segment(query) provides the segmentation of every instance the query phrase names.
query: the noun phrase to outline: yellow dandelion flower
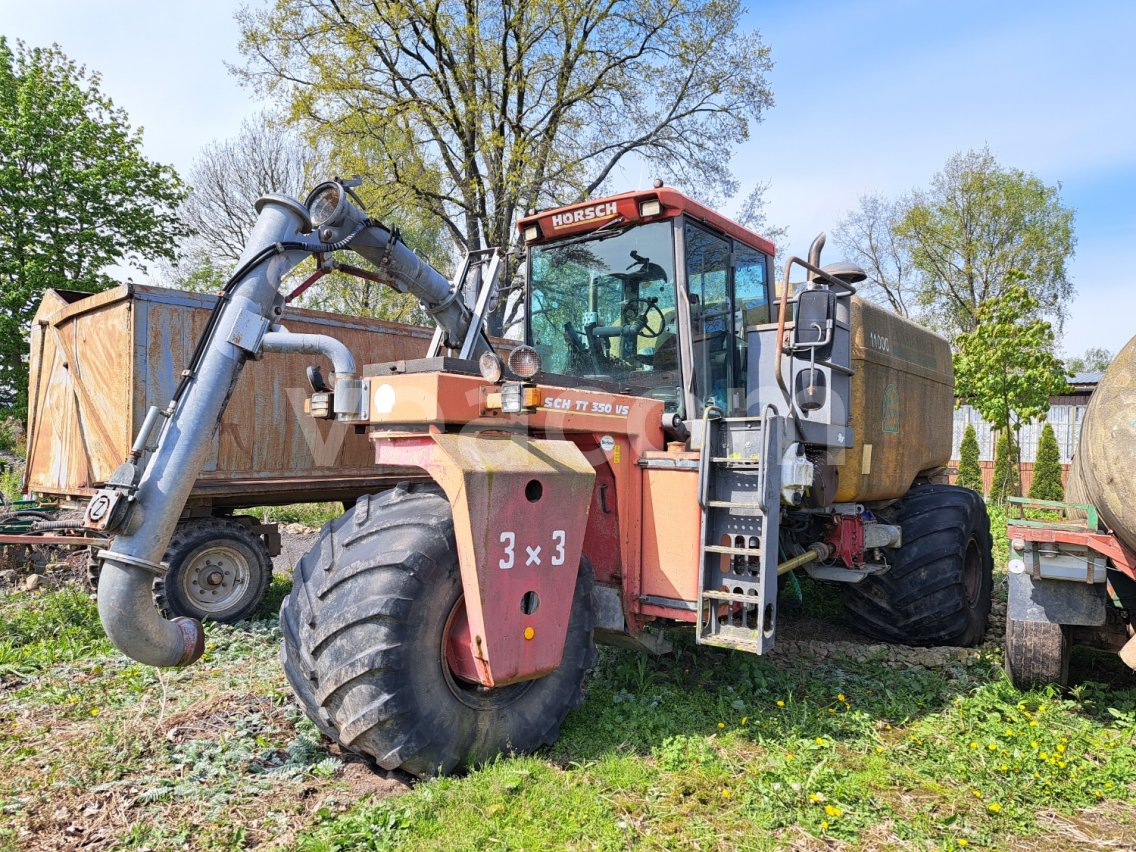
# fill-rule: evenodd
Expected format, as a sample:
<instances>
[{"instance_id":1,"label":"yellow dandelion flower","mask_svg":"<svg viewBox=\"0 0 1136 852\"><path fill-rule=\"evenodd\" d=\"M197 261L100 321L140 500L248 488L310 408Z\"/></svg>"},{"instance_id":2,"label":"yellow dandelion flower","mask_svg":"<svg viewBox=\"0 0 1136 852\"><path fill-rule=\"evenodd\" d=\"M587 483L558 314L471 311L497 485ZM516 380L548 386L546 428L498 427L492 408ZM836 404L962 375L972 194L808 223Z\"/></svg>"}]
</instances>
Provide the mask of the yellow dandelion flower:
<instances>
[{"instance_id":1,"label":"yellow dandelion flower","mask_svg":"<svg viewBox=\"0 0 1136 852\"><path fill-rule=\"evenodd\" d=\"M1059 753L1064 753L1066 750L1066 746L1063 744L1059 743L1056 747L1056 751Z\"/></svg>"},{"instance_id":2,"label":"yellow dandelion flower","mask_svg":"<svg viewBox=\"0 0 1136 852\"><path fill-rule=\"evenodd\" d=\"M1031 748L1035 749L1039 749L1039 745L1038 741L1034 740L1035 741L1031 741Z\"/></svg>"},{"instance_id":3,"label":"yellow dandelion flower","mask_svg":"<svg viewBox=\"0 0 1136 852\"><path fill-rule=\"evenodd\" d=\"M730 790L729 789L723 788L721 792L722 797L727 798L731 796Z\"/></svg>"},{"instance_id":4,"label":"yellow dandelion flower","mask_svg":"<svg viewBox=\"0 0 1136 852\"><path fill-rule=\"evenodd\" d=\"M1005 737L1010 737L1014 736L1015 732L1011 729L1007 729L1005 732Z\"/></svg>"},{"instance_id":5,"label":"yellow dandelion flower","mask_svg":"<svg viewBox=\"0 0 1136 852\"><path fill-rule=\"evenodd\" d=\"M833 805L825 805L825 812L829 817L836 818L840 817L842 815L842 811L840 808Z\"/></svg>"},{"instance_id":6,"label":"yellow dandelion flower","mask_svg":"<svg viewBox=\"0 0 1136 852\"><path fill-rule=\"evenodd\" d=\"M1064 761L1060 761L1057 763L1058 767L1063 769L1066 768L1066 764Z\"/></svg>"},{"instance_id":7,"label":"yellow dandelion flower","mask_svg":"<svg viewBox=\"0 0 1136 852\"><path fill-rule=\"evenodd\" d=\"M958 846L963 847L969 845L969 842L964 838L960 838L956 841Z\"/></svg>"},{"instance_id":8,"label":"yellow dandelion flower","mask_svg":"<svg viewBox=\"0 0 1136 852\"><path fill-rule=\"evenodd\" d=\"M978 743L973 741L969 743L969 747L972 749L977 749L978 747Z\"/></svg>"},{"instance_id":9,"label":"yellow dandelion flower","mask_svg":"<svg viewBox=\"0 0 1136 852\"><path fill-rule=\"evenodd\" d=\"M101 707L93 707L89 712L91 716L95 716L99 715L101 711Z\"/></svg>"},{"instance_id":10,"label":"yellow dandelion flower","mask_svg":"<svg viewBox=\"0 0 1136 852\"><path fill-rule=\"evenodd\" d=\"M997 744L995 743L988 743L987 746L988 750L993 751L997 750Z\"/></svg>"},{"instance_id":11,"label":"yellow dandelion flower","mask_svg":"<svg viewBox=\"0 0 1136 852\"><path fill-rule=\"evenodd\" d=\"M973 796L980 799L984 797L981 791L974 789L976 790L972 790L972 792Z\"/></svg>"},{"instance_id":12,"label":"yellow dandelion flower","mask_svg":"<svg viewBox=\"0 0 1136 852\"><path fill-rule=\"evenodd\" d=\"M811 802L818 803L824 798L821 794L813 792L815 793L810 793L808 797Z\"/></svg>"},{"instance_id":13,"label":"yellow dandelion flower","mask_svg":"<svg viewBox=\"0 0 1136 852\"><path fill-rule=\"evenodd\" d=\"M716 726L720 729L724 729L725 727L725 723L723 722L719 722Z\"/></svg>"},{"instance_id":14,"label":"yellow dandelion flower","mask_svg":"<svg viewBox=\"0 0 1136 852\"><path fill-rule=\"evenodd\" d=\"M1002 806L998 802L994 802L987 805L988 810L993 813L997 813L1002 810Z\"/></svg>"},{"instance_id":15,"label":"yellow dandelion flower","mask_svg":"<svg viewBox=\"0 0 1136 852\"><path fill-rule=\"evenodd\" d=\"M782 700L776 700L776 705L783 708L785 706L785 702Z\"/></svg>"},{"instance_id":16,"label":"yellow dandelion flower","mask_svg":"<svg viewBox=\"0 0 1136 852\"><path fill-rule=\"evenodd\" d=\"M1030 728L1031 727L1037 727L1038 725L1037 721L1032 719L1029 723Z\"/></svg>"},{"instance_id":17,"label":"yellow dandelion flower","mask_svg":"<svg viewBox=\"0 0 1136 852\"><path fill-rule=\"evenodd\" d=\"M1041 751L1039 755L1040 759L1044 760L1048 759L1049 755L1047 751Z\"/></svg>"},{"instance_id":18,"label":"yellow dandelion flower","mask_svg":"<svg viewBox=\"0 0 1136 852\"><path fill-rule=\"evenodd\" d=\"M821 737L816 737L815 739L815 743L820 746L822 746L826 744L825 738Z\"/></svg>"},{"instance_id":19,"label":"yellow dandelion flower","mask_svg":"<svg viewBox=\"0 0 1136 852\"><path fill-rule=\"evenodd\" d=\"M841 693L837 695L837 700L842 703L846 702L846 698L844 694Z\"/></svg>"},{"instance_id":20,"label":"yellow dandelion flower","mask_svg":"<svg viewBox=\"0 0 1136 852\"><path fill-rule=\"evenodd\" d=\"M744 727L748 722L748 718L747 716L743 716L741 720L741 723Z\"/></svg>"},{"instance_id":21,"label":"yellow dandelion flower","mask_svg":"<svg viewBox=\"0 0 1136 852\"><path fill-rule=\"evenodd\" d=\"M1009 768L1007 764L1002 764L1000 767L1000 771L1004 772L1009 770Z\"/></svg>"},{"instance_id":22,"label":"yellow dandelion flower","mask_svg":"<svg viewBox=\"0 0 1136 852\"><path fill-rule=\"evenodd\" d=\"M827 830L829 826L828 822L826 820L822 821L820 825L822 830L827 831Z\"/></svg>"},{"instance_id":23,"label":"yellow dandelion flower","mask_svg":"<svg viewBox=\"0 0 1136 852\"><path fill-rule=\"evenodd\" d=\"M876 749L877 753L881 753L885 750L882 746L877 746Z\"/></svg>"},{"instance_id":24,"label":"yellow dandelion flower","mask_svg":"<svg viewBox=\"0 0 1136 852\"><path fill-rule=\"evenodd\" d=\"M788 760L792 760L794 759L794 755L791 751L786 754L786 759Z\"/></svg>"},{"instance_id":25,"label":"yellow dandelion flower","mask_svg":"<svg viewBox=\"0 0 1136 852\"><path fill-rule=\"evenodd\" d=\"M828 707L828 713L831 714L835 714L835 709L830 707L829 709Z\"/></svg>"}]
</instances>

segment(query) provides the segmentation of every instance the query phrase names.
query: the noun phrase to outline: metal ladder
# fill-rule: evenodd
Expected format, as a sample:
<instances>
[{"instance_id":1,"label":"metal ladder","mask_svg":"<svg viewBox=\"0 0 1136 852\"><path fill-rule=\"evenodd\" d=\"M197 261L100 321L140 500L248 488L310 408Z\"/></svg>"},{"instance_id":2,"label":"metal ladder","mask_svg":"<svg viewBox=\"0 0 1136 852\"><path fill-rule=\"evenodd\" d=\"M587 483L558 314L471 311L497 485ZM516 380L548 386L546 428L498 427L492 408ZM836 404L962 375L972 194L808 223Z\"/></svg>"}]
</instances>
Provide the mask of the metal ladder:
<instances>
[{"instance_id":1,"label":"metal ladder","mask_svg":"<svg viewBox=\"0 0 1136 852\"><path fill-rule=\"evenodd\" d=\"M702 512L702 534L696 642L762 654L773 648L776 619L781 437L783 422L772 406L766 406L761 417L705 417L699 469L699 501Z\"/></svg>"}]
</instances>

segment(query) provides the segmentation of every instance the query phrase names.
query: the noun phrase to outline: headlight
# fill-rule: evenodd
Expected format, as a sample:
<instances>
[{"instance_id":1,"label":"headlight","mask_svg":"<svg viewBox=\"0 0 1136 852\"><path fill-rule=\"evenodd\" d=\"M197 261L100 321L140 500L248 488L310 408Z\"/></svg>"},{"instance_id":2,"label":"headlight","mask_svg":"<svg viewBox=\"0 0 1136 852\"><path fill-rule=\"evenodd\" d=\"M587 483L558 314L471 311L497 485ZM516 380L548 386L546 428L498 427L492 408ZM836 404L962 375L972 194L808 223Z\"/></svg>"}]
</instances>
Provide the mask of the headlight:
<instances>
[{"instance_id":1,"label":"headlight","mask_svg":"<svg viewBox=\"0 0 1136 852\"><path fill-rule=\"evenodd\" d=\"M527 380L537 374L541 368L541 360L535 349L529 346L522 345L513 350L509 357L509 369L520 378Z\"/></svg>"},{"instance_id":2,"label":"headlight","mask_svg":"<svg viewBox=\"0 0 1136 852\"><path fill-rule=\"evenodd\" d=\"M327 224L336 225L342 213L345 202L345 194L342 187L335 181L322 184L316 187L308 197L305 203L310 215L314 229Z\"/></svg>"},{"instance_id":3,"label":"headlight","mask_svg":"<svg viewBox=\"0 0 1136 852\"><path fill-rule=\"evenodd\" d=\"M479 370L483 378L487 381L494 384L500 381L503 373L501 360L496 354L490 351L486 351L479 357Z\"/></svg>"}]
</instances>

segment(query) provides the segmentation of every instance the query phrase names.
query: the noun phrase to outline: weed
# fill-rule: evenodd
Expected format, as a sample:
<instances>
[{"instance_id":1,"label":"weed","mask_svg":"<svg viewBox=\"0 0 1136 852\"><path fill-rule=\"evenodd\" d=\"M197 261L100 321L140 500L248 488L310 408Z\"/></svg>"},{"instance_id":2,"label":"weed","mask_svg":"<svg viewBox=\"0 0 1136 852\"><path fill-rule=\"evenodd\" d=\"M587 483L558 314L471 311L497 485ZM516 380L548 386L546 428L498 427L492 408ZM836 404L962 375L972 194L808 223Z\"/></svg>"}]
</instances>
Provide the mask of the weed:
<instances>
[{"instance_id":1,"label":"weed","mask_svg":"<svg viewBox=\"0 0 1136 852\"><path fill-rule=\"evenodd\" d=\"M326 523L342 515L344 511L343 504L336 502L327 502L323 503L303 503L278 506L261 507L248 510L261 518L262 522L283 524L296 523L313 528L320 528Z\"/></svg>"}]
</instances>

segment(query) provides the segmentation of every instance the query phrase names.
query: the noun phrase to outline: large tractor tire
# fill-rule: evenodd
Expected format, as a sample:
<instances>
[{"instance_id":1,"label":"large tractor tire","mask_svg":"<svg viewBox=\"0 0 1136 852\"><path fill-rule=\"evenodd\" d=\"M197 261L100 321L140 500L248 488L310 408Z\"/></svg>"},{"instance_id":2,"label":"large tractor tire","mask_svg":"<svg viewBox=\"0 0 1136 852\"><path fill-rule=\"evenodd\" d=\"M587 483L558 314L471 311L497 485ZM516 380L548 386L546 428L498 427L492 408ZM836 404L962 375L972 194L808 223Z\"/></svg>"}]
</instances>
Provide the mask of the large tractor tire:
<instances>
[{"instance_id":1,"label":"large tractor tire","mask_svg":"<svg viewBox=\"0 0 1136 852\"><path fill-rule=\"evenodd\" d=\"M1019 621L1007 618L1006 629L1004 666L1011 681L1018 689L1025 690L1048 685L1067 686L1069 674L1070 646L1065 627L1059 624Z\"/></svg>"},{"instance_id":2,"label":"large tractor tire","mask_svg":"<svg viewBox=\"0 0 1136 852\"><path fill-rule=\"evenodd\" d=\"M586 562L580 566L562 661L557 669L542 678L492 689L460 680L447 664L447 632L464 605L449 502L433 485L401 485L393 490L360 499L344 516L326 525L314 547L296 566L292 591L282 604L283 667L301 706L325 734L349 749L372 757L383 769L400 769L418 776L444 774L506 752L527 752L555 741L566 713L583 701L582 680L597 658L593 641L592 572Z\"/></svg>"},{"instance_id":3,"label":"large tractor tire","mask_svg":"<svg viewBox=\"0 0 1136 852\"><path fill-rule=\"evenodd\" d=\"M155 584L155 595L159 608L167 617L184 616L230 624L246 619L255 613L263 600L272 576L272 563L262 539L239 522L224 518L200 518L180 522L167 549L164 560L169 566L166 575Z\"/></svg>"},{"instance_id":4,"label":"large tractor tire","mask_svg":"<svg viewBox=\"0 0 1136 852\"><path fill-rule=\"evenodd\" d=\"M890 642L921 646L944 645L974 645L984 637L991 605L993 560L989 519L983 499L970 489L944 485L924 485L913 488L899 503L896 522L902 527L902 544L894 553L893 566L887 571L845 588L844 603L858 629L873 637Z\"/></svg>"}]
</instances>

